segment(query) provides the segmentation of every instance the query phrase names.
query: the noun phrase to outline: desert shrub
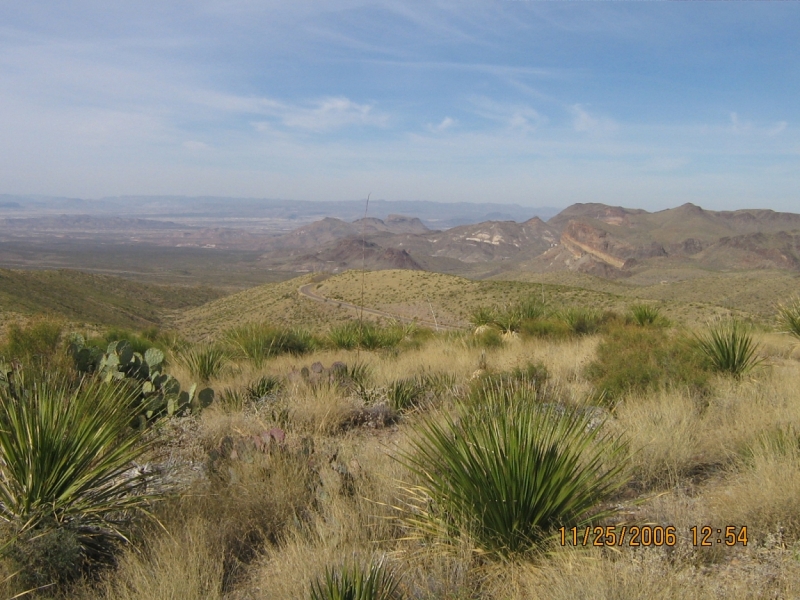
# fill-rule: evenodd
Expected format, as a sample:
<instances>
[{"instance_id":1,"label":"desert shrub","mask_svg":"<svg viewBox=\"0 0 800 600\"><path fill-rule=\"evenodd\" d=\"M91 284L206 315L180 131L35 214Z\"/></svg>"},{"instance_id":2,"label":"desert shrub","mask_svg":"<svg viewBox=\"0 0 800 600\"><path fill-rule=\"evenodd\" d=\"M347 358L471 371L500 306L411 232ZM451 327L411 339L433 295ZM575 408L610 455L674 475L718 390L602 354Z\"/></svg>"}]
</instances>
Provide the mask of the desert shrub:
<instances>
[{"instance_id":1,"label":"desert shrub","mask_svg":"<svg viewBox=\"0 0 800 600\"><path fill-rule=\"evenodd\" d=\"M247 396L249 400L254 402L263 400L270 396L278 394L284 387L283 381L279 377L272 375L264 375L248 385L245 390Z\"/></svg>"},{"instance_id":2,"label":"desert shrub","mask_svg":"<svg viewBox=\"0 0 800 600\"><path fill-rule=\"evenodd\" d=\"M559 312L557 316L562 321L563 321L574 334L581 335L596 333L599 329L603 321L603 315L597 311L583 308L569 308Z\"/></svg>"},{"instance_id":3,"label":"desert shrub","mask_svg":"<svg viewBox=\"0 0 800 600\"><path fill-rule=\"evenodd\" d=\"M597 349L597 358L588 366L586 374L594 384L598 394L611 403L627 393L652 391L672 386L684 386L695 392L705 392L707 378L701 358L686 339L671 336L666 330L628 325L617 325L608 329Z\"/></svg>"},{"instance_id":4,"label":"desert shrub","mask_svg":"<svg viewBox=\"0 0 800 600\"><path fill-rule=\"evenodd\" d=\"M656 306L645 304L635 304L630 307L630 314L633 322L640 326L656 325L663 320L660 313L660 309Z\"/></svg>"},{"instance_id":5,"label":"desert shrub","mask_svg":"<svg viewBox=\"0 0 800 600\"><path fill-rule=\"evenodd\" d=\"M332 347L337 349L350 350L356 348L359 342L359 337L358 324L353 322L348 322L337 326L331 327L327 335L327 340Z\"/></svg>"},{"instance_id":6,"label":"desert shrub","mask_svg":"<svg viewBox=\"0 0 800 600\"><path fill-rule=\"evenodd\" d=\"M470 382L466 396L468 403L475 405L497 404L498 403L507 404L516 402L545 401L545 386L548 376L546 367L541 363L529 363L524 367L515 367L512 371L494 372L488 372Z\"/></svg>"},{"instance_id":7,"label":"desert shrub","mask_svg":"<svg viewBox=\"0 0 800 600\"><path fill-rule=\"evenodd\" d=\"M54 374L29 382L18 372L4 375L0 383L0 517L13 539L9 554L32 584L41 585L76 573L79 568L96 560L107 560L118 543L126 539L124 529L136 511L141 510L150 499L142 494L145 476L130 470L132 463L146 451L142 431L132 428L131 424L138 410L134 391L124 384L105 384L95 380L84 380L76 389Z\"/></svg>"},{"instance_id":8,"label":"desert shrub","mask_svg":"<svg viewBox=\"0 0 800 600\"><path fill-rule=\"evenodd\" d=\"M408 333L414 335L411 331L407 332L404 328L398 325L393 325L382 327L370 322L357 323L352 321L332 328L327 335L328 344L337 349L354 349L358 347L365 349L372 350L397 347Z\"/></svg>"},{"instance_id":9,"label":"desert shrub","mask_svg":"<svg viewBox=\"0 0 800 600\"><path fill-rule=\"evenodd\" d=\"M503 339L501 336L500 332L493 328L487 326L480 328L472 335L467 338L467 342L468 346L487 349L500 347L503 343Z\"/></svg>"},{"instance_id":10,"label":"desert shrub","mask_svg":"<svg viewBox=\"0 0 800 600\"><path fill-rule=\"evenodd\" d=\"M192 376L198 378L201 382L206 383L211 379L217 377L222 374L229 361L228 353L221 347L216 345L198 345L191 346L180 352L177 356L178 361L188 369Z\"/></svg>"},{"instance_id":11,"label":"desert shrub","mask_svg":"<svg viewBox=\"0 0 800 600\"><path fill-rule=\"evenodd\" d=\"M398 412L408 410L418 405L424 400L426 391L425 387L417 377L411 377L393 381L388 387L387 392L387 398L390 407Z\"/></svg>"},{"instance_id":12,"label":"desert shrub","mask_svg":"<svg viewBox=\"0 0 800 600\"><path fill-rule=\"evenodd\" d=\"M778 311L778 315L781 327L783 331L790 334L799 339L800 339L800 297L796 297L785 303L779 305Z\"/></svg>"},{"instance_id":13,"label":"desert shrub","mask_svg":"<svg viewBox=\"0 0 800 600\"><path fill-rule=\"evenodd\" d=\"M695 335L695 341L699 349L705 357L713 370L738 378L758 365L761 361L757 355L758 346L753 339L750 327L735 318L716 322L710 325L707 332Z\"/></svg>"},{"instance_id":14,"label":"desert shrub","mask_svg":"<svg viewBox=\"0 0 800 600\"><path fill-rule=\"evenodd\" d=\"M555 318L548 318L544 319L524 319L520 326L520 331L523 336L561 339L572 336L573 332L569 325L561 319Z\"/></svg>"},{"instance_id":15,"label":"desert shrub","mask_svg":"<svg viewBox=\"0 0 800 600\"><path fill-rule=\"evenodd\" d=\"M545 314L546 310L544 304L537 300L529 298L520 302L517 306L516 309L522 320L533 320L542 318Z\"/></svg>"},{"instance_id":16,"label":"desert shrub","mask_svg":"<svg viewBox=\"0 0 800 600\"><path fill-rule=\"evenodd\" d=\"M252 361L258 366L271 357L286 353L300 355L313 350L315 346L315 341L309 333L300 329L285 330L276 328L266 324L249 324L229 330L225 337L227 343L235 355Z\"/></svg>"},{"instance_id":17,"label":"desert shrub","mask_svg":"<svg viewBox=\"0 0 800 600\"><path fill-rule=\"evenodd\" d=\"M602 516L600 507L621 484L622 452L624 445L600 426L592 426L589 412L554 404L539 404L534 395L502 385L484 388L483 401L459 404L456 411L439 412L422 421L415 428L411 450L400 458L422 483L411 489L410 505L414 507L406 519L423 533L445 540L459 539L466 532L483 551L505 555L525 553L546 539L560 526L579 526Z\"/></svg>"},{"instance_id":18,"label":"desert shrub","mask_svg":"<svg viewBox=\"0 0 800 600\"><path fill-rule=\"evenodd\" d=\"M393 571L386 566L383 561L373 562L366 566L355 564L347 565L337 568L326 568L324 576L317 578L311 585L310 600L399 600L402 596L399 589L399 582Z\"/></svg>"},{"instance_id":19,"label":"desert shrub","mask_svg":"<svg viewBox=\"0 0 800 600\"><path fill-rule=\"evenodd\" d=\"M396 325L385 327L377 326L371 323L363 323L359 329L360 339L360 346L365 349L372 350L387 348L393 348L399 345L405 336L403 328Z\"/></svg>"},{"instance_id":20,"label":"desert shrub","mask_svg":"<svg viewBox=\"0 0 800 600\"><path fill-rule=\"evenodd\" d=\"M7 359L19 359L26 363L35 362L44 363L56 353L62 332L62 325L58 322L47 320L40 320L23 327L15 323L8 326L6 347L3 352Z\"/></svg>"}]
</instances>

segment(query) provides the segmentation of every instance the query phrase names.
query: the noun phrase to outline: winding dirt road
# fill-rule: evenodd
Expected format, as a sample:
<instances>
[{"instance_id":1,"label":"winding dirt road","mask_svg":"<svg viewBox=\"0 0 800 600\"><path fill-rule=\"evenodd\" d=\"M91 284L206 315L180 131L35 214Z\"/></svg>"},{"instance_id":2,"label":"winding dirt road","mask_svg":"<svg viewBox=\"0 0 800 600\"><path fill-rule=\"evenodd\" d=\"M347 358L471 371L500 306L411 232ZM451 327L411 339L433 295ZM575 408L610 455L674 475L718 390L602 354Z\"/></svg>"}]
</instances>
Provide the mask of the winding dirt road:
<instances>
[{"instance_id":1,"label":"winding dirt road","mask_svg":"<svg viewBox=\"0 0 800 600\"><path fill-rule=\"evenodd\" d=\"M438 322L410 318L393 314L373 308L362 307L346 302L338 300L333 300L320 295L312 291L318 283L313 282L298 287L298 293L302 296L314 301L329 304L333 304L338 307L352 310L358 313L361 311L365 314L387 318L406 323L414 323L433 328L436 330L445 330L460 331L466 328Z\"/></svg>"}]
</instances>

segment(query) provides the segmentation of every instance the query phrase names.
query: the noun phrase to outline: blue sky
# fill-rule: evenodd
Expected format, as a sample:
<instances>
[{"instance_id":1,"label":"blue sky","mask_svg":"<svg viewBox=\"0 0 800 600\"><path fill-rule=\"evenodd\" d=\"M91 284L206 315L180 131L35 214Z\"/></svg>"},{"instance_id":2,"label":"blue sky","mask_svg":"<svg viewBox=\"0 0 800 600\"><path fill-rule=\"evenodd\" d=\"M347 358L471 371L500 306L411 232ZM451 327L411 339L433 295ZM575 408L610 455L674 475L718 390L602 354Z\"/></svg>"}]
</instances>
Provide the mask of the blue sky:
<instances>
[{"instance_id":1,"label":"blue sky","mask_svg":"<svg viewBox=\"0 0 800 600\"><path fill-rule=\"evenodd\" d=\"M95 197L131 194L215 195L320 200L375 198L406 200L513 202L533 206L559 206L594 201L656 210L691 202L715 209L755 207L800 211L800 3L528 2L524 1L374 2L355 0L116 2L77 0L69 2L0 2L0 193Z\"/></svg>"}]
</instances>

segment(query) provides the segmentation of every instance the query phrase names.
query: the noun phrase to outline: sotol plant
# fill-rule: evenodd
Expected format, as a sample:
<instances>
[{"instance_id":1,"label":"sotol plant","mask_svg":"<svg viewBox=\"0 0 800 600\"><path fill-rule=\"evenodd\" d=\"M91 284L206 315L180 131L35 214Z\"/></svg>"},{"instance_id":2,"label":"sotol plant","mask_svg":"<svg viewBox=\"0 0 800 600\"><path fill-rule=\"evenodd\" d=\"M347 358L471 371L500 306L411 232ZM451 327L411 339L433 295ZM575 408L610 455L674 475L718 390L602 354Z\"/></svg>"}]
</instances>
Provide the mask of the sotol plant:
<instances>
[{"instance_id":1,"label":"sotol plant","mask_svg":"<svg viewBox=\"0 0 800 600\"><path fill-rule=\"evenodd\" d=\"M336 569L326 568L324 576L319 578L311 584L310 600L398 600L402 597L399 591L399 583L393 572L382 561L371 563L365 567L358 564L354 564Z\"/></svg>"},{"instance_id":2,"label":"sotol plant","mask_svg":"<svg viewBox=\"0 0 800 600\"><path fill-rule=\"evenodd\" d=\"M709 362L713 370L731 375L738 378L757 366L761 361L757 355L758 346L754 340L749 326L735 319L728 319L711 324L707 332L702 334L696 334L695 339L697 346Z\"/></svg>"},{"instance_id":3,"label":"sotol plant","mask_svg":"<svg viewBox=\"0 0 800 600\"><path fill-rule=\"evenodd\" d=\"M483 551L506 555L523 553L535 547L560 526L580 526L604 515L597 509L623 482L621 475L624 446L618 438L603 432L602 426L592 426L589 413L557 405L539 404L518 389L506 390L501 386L486 386L482 399L459 405L456 415L444 412L433 415L417 426L411 450L400 459L422 482L411 488L410 509L407 520L423 534L446 540L458 539L463 532L469 534Z\"/></svg>"},{"instance_id":4,"label":"sotol plant","mask_svg":"<svg viewBox=\"0 0 800 600\"><path fill-rule=\"evenodd\" d=\"M799 339L800 339L800 297L795 297L784 304L780 304L778 308L778 315L783 331L790 334Z\"/></svg>"},{"instance_id":5,"label":"sotol plant","mask_svg":"<svg viewBox=\"0 0 800 600\"><path fill-rule=\"evenodd\" d=\"M0 378L0 519L7 524L14 536L13 550L20 556L29 556L42 539L70 539L77 549L76 560L107 558L116 543L125 539L124 530L134 511L142 511L149 498L142 494L144 476L131 469L131 464L148 449L143 441L144 431L130 427L138 411L135 401L136 392L122 383L107 384L87 377L76 387L54 374L44 375L36 381L25 381L21 374L3 369Z\"/></svg>"}]
</instances>

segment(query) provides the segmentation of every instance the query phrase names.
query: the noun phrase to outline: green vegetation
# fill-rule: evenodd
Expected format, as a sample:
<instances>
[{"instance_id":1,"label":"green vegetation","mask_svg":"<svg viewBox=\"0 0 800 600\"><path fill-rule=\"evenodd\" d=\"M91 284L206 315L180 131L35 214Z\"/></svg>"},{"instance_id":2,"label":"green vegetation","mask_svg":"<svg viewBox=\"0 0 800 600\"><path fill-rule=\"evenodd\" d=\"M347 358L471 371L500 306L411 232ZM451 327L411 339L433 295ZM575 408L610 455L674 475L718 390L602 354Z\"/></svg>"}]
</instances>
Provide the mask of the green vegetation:
<instances>
[{"instance_id":1,"label":"green vegetation","mask_svg":"<svg viewBox=\"0 0 800 600\"><path fill-rule=\"evenodd\" d=\"M635 304L630 307L630 312L634 322L640 326L654 325L663 319L659 308L649 304Z\"/></svg>"},{"instance_id":2,"label":"green vegetation","mask_svg":"<svg viewBox=\"0 0 800 600\"><path fill-rule=\"evenodd\" d=\"M367 321L361 323L354 321L349 321L329 329L326 342L332 348L348 350L358 348L373 350L397 347L406 337L406 331L402 326L395 324L387 326L380 326Z\"/></svg>"},{"instance_id":3,"label":"green vegetation","mask_svg":"<svg viewBox=\"0 0 800 600\"><path fill-rule=\"evenodd\" d=\"M402 597L399 591L399 583L393 572L382 561L370 563L367 567L355 564L336 569L326 568L324 576L312 583L310 596L310 600L398 600Z\"/></svg>"},{"instance_id":4,"label":"green vegetation","mask_svg":"<svg viewBox=\"0 0 800 600\"><path fill-rule=\"evenodd\" d=\"M138 408L137 424L142 427L160 417L193 412L198 413L213 402L215 392L208 387L197 392L195 384L187 391L181 390L181 385L173 376L164 372L164 353L156 348L149 348L142 354L134 351L130 344L125 340L111 342L105 353L101 353L95 346L87 346L83 337L78 334L71 334L68 350L73 359L75 368L79 373L92 374L105 383L124 381L136 390L135 403Z\"/></svg>"},{"instance_id":5,"label":"green vegetation","mask_svg":"<svg viewBox=\"0 0 800 600\"><path fill-rule=\"evenodd\" d=\"M26 363L39 362L47 362L55 355L61 338L63 327L61 323L50 320L36 320L27 327L23 327L16 323L10 324L7 331L7 339L4 351L9 359L21 360Z\"/></svg>"},{"instance_id":6,"label":"green vegetation","mask_svg":"<svg viewBox=\"0 0 800 600\"><path fill-rule=\"evenodd\" d=\"M143 328L164 322L170 311L200 306L222 295L220 291L205 287L172 286L138 282L118 277L88 274L78 271L63 270L55 271L20 271L0 269L0 309L28 315L48 315L52 318L130 328Z\"/></svg>"},{"instance_id":7,"label":"green vegetation","mask_svg":"<svg viewBox=\"0 0 800 600\"><path fill-rule=\"evenodd\" d=\"M800 297L796 297L783 304L779 304L778 315L782 330L799 339L800 339Z\"/></svg>"},{"instance_id":8,"label":"green vegetation","mask_svg":"<svg viewBox=\"0 0 800 600\"><path fill-rule=\"evenodd\" d=\"M409 522L437 538L455 540L468 533L482 550L503 555L524 553L532 550L560 526L583 525L600 516L600 505L622 484L619 440L591 423L589 413L559 405L537 404L535 395L502 384L483 387L479 400L457 406L457 413L438 413L416 427L412 450L402 459L420 481L411 501L417 509L408 516Z\"/></svg>"},{"instance_id":9,"label":"green vegetation","mask_svg":"<svg viewBox=\"0 0 800 600\"><path fill-rule=\"evenodd\" d=\"M194 377L198 378L202 383L207 383L212 379L218 377L224 370L229 360L228 353L222 348L216 345L211 344L209 345L203 345L191 346L178 353L177 358L178 362L184 365Z\"/></svg>"},{"instance_id":10,"label":"green vegetation","mask_svg":"<svg viewBox=\"0 0 800 600\"><path fill-rule=\"evenodd\" d=\"M248 359L258 366L262 365L266 359L282 354L300 355L311 351L315 345L314 339L307 331L300 329L280 329L265 323L239 326L227 332L225 339L232 351L233 356Z\"/></svg>"},{"instance_id":11,"label":"green vegetation","mask_svg":"<svg viewBox=\"0 0 800 600\"><path fill-rule=\"evenodd\" d=\"M711 324L706 333L694 335L698 347L710 364L713 370L738 378L756 367L761 361L757 355L758 346L753 339L750 327L735 319L728 319Z\"/></svg>"},{"instance_id":12,"label":"green vegetation","mask_svg":"<svg viewBox=\"0 0 800 600\"><path fill-rule=\"evenodd\" d=\"M66 378L51 375L27 382L21 372L3 369L0 381L0 520L8 525L12 538L10 555L33 585L42 585L72 575L87 561L108 560L116 544L126 539L125 528L135 511L144 510L148 499L142 492L146 477L130 469L131 463L143 454L147 447L143 442L143 432L130 427L138 411L134 390L122 384L107 385L96 379L85 380L73 387Z\"/></svg>"},{"instance_id":13,"label":"green vegetation","mask_svg":"<svg viewBox=\"0 0 800 600\"><path fill-rule=\"evenodd\" d=\"M617 401L626 394L650 392L672 388L687 388L694 393L702 393L706 387L707 377L701 360L689 340L661 329L620 324L608 329L598 347L595 360L588 366L586 374L595 386L598 396L609 402Z\"/></svg>"}]
</instances>

